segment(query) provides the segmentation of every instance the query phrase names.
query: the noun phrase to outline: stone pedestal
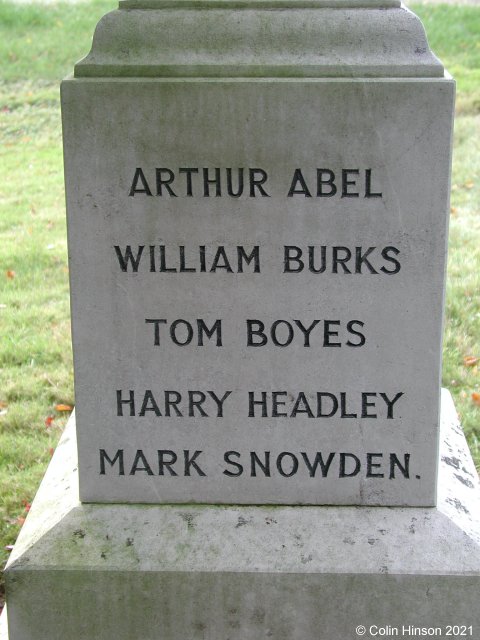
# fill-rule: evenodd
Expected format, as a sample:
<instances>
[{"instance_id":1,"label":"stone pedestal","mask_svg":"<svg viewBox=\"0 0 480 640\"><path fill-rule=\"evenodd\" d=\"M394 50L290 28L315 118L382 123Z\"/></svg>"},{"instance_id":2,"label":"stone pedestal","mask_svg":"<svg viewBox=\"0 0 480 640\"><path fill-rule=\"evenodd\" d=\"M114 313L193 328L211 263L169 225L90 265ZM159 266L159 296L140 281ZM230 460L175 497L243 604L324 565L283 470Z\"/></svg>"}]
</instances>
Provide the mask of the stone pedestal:
<instances>
[{"instance_id":1,"label":"stone pedestal","mask_svg":"<svg viewBox=\"0 0 480 640\"><path fill-rule=\"evenodd\" d=\"M125 2L98 23L91 52L62 85L62 95L80 492L82 502L118 503L278 504L400 506L434 506L436 492L442 328L454 83L430 51L419 19L395 2L262 1L180 0L176 2Z\"/></svg>"},{"instance_id":2,"label":"stone pedestal","mask_svg":"<svg viewBox=\"0 0 480 640\"><path fill-rule=\"evenodd\" d=\"M74 418L69 424L30 511L7 567L9 640L160 640L258 640L263 637L278 640L354 640L357 626L365 626L367 639L381 635L379 629L390 629L388 636L408 637L414 634L401 628L440 628L445 638L448 625L472 626L470 637L479 638L480 629L478 601L480 562L480 491L477 476L449 393L443 392L438 507L434 508L151 505L120 505L80 504L78 497Z\"/></svg>"},{"instance_id":3,"label":"stone pedestal","mask_svg":"<svg viewBox=\"0 0 480 640\"><path fill-rule=\"evenodd\" d=\"M429 49L421 22L396 0L127 0L99 22L90 53L63 84L62 95L77 420L71 419L7 566L9 636L13 640L347 640L357 637L443 635L479 637L480 516L478 479L448 393L439 412L441 347L454 83Z\"/></svg>"}]
</instances>

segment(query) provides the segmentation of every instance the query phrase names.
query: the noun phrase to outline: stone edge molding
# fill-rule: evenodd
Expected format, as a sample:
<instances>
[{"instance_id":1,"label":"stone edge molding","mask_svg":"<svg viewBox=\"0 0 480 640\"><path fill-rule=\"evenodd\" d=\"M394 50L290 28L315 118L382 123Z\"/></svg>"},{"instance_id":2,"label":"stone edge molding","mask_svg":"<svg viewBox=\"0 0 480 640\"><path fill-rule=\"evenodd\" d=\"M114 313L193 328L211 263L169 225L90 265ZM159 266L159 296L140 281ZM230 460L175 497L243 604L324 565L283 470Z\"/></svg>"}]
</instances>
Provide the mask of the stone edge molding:
<instances>
[{"instance_id":1,"label":"stone edge molding","mask_svg":"<svg viewBox=\"0 0 480 640\"><path fill-rule=\"evenodd\" d=\"M419 18L396 0L267 0L122 0L118 9L105 15L97 25L90 53L75 65L74 77L80 78L173 77L237 78L400 77L444 77L443 65L430 50L422 23Z\"/></svg>"}]
</instances>

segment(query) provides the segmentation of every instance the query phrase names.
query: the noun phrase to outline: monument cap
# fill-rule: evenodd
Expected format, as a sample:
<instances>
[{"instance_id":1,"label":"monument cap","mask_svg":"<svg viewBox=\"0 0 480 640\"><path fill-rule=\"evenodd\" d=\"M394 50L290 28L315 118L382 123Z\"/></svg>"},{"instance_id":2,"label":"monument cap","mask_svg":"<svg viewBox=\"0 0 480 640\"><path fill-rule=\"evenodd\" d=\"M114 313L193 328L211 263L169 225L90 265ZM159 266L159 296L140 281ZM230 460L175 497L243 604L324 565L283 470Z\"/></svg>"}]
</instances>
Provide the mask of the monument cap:
<instances>
[{"instance_id":1,"label":"monument cap","mask_svg":"<svg viewBox=\"0 0 480 640\"><path fill-rule=\"evenodd\" d=\"M396 0L226 0L120 0L119 9L106 14L97 25L90 53L75 66L75 77L209 77L283 78L352 77L443 77L444 67L430 50L423 26L418 18Z\"/></svg>"}]
</instances>

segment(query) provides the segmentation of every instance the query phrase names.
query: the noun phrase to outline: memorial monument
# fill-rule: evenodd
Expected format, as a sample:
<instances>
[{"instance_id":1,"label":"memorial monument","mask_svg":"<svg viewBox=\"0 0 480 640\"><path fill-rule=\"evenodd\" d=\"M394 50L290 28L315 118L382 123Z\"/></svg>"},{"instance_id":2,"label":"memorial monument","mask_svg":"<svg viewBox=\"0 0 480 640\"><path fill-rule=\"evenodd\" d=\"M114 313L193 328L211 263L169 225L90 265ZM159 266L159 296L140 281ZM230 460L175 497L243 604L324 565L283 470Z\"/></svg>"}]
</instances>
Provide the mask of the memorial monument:
<instances>
[{"instance_id":1,"label":"memorial monument","mask_svg":"<svg viewBox=\"0 0 480 640\"><path fill-rule=\"evenodd\" d=\"M447 391L440 406L441 349L454 97L454 82L430 50L420 20L395 0L124 0L97 25L91 52L62 84L62 101L76 399L76 409L43 482L7 567L9 640L137 640L293 640L422 635L480 636L480 616L476 605L480 583L480 492L476 472Z\"/></svg>"}]
</instances>

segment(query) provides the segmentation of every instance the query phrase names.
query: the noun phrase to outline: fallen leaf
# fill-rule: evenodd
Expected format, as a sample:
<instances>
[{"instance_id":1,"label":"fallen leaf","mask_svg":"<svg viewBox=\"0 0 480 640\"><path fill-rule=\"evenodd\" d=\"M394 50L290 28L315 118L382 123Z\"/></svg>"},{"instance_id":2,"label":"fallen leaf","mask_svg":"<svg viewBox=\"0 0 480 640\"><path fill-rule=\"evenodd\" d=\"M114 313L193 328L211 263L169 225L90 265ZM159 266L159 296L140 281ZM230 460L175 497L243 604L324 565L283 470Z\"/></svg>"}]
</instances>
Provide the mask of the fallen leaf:
<instances>
[{"instance_id":1,"label":"fallen leaf","mask_svg":"<svg viewBox=\"0 0 480 640\"><path fill-rule=\"evenodd\" d=\"M480 406L480 393L478 392L473 392L471 395L472 400L475 405Z\"/></svg>"},{"instance_id":2,"label":"fallen leaf","mask_svg":"<svg viewBox=\"0 0 480 640\"><path fill-rule=\"evenodd\" d=\"M6 277L9 279L14 279L16 275L15 271L11 270L7 270L6 273Z\"/></svg>"},{"instance_id":3,"label":"fallen leaf","mask_svg":"<svg viewBox=\"0 0 480 640\"><path fill-rule=\"evenodd\" d=\"M458 212L458 209L456 207L452 206L450 209L450 211L451 215L456 216Z\"/></svg>"},{"instance_id":4,"label":"fallen leaf","mask_svg":"<svg viewBox=\"0 0 480 640\"><path fill-rule=\"evenodd\" d=\"M61 412L66 412L71 411L73 410L73 406L65 404L58 404L55 406L55 410Z\"/></svg>"},{"instance_id":5,"label":"fallen leaf","mask_svg":"<svg viewBox=\"0 0 480 640\"><path fill-rule=\"evenodd\" d=\"M31 505L28 501L24 500L22 500L22 503L25 508L25 511L29 511L31 507Z\"/></svg>"},{"instance_id":6,"label":"fallen leaf","mask_svg":"<svg viewBox=\"0 0 480 640\"><path fill-rule=\"evenodd\" d=\"M54 416L50 415L45 418L45 425L47 428L51 427L54 420Z\"/></svg>"},{"instance_id":7,"label":"fallen leaf","mask_svg":"<svg viewBox=\"0 0 480 640\"><path fill-rule=\"evenodd\" d=\"M26 518L24 516L20 516L16 519L15 523L21 525L23 525L25 522Z\"/></svg>"},{"instance_id":8,"label":"fallen leaf","mask_svg":"<svg viewBox=\"0 0 480 640\"><path fill-rule=\"evenodd\" d=\"M466 367L472 367L477 364L480 360L480 358L475 356L465 356L463 360Z\"/></svg>"},{"instance_id":9,"label":"fallen leaf","mask_svg":"<svg viewBox=\"0 0 480 640\"><path fill-rule=\"evenodd\" d=\"M50 456L53 456L54 452L54 448L49 448L49 450L48 451Z\"/></svg>"},{"instance_id":10,"label":"fallen leaf","mask_svg":"<svg viewBox=\"0 0 480 640\"><path fill-rule=\"evenodd\" d=\"M464 186L468 189L472 189L474 186L474 185L473 181L470 181L466 182Z\"/></svg>"},{"instance_id":11,"label":"fallen leaf","mask_svg":"<svg viewBox=\"0 0 480 640\"><path fill-rule=\"evenodd\" d=\"M8 403L4 402L5 401L0 401L0 409L3 409L8 407Z\"/></svg>"}]
</instances>

